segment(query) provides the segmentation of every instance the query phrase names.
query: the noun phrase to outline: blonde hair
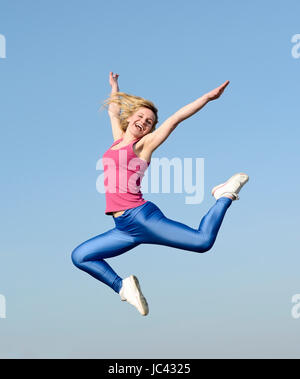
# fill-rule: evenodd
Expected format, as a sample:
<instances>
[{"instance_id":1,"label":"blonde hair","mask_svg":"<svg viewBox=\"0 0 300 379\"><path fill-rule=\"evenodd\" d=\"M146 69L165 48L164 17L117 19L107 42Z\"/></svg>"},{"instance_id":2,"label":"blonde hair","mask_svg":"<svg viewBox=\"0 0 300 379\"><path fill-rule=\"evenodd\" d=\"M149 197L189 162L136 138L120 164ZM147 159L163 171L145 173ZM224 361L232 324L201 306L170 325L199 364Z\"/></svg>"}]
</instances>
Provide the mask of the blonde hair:
<instances>
[{"instance_id":1,"label":"blonde hair","mask_svg":"<svg viewBox=\"0 0 300 379\"><path fill-rule=\"evenodd\" d=\"M128 126L128 118L142 107L150 109L155 115L155 119L152 127L150 133L154 131L155 127L158 122L158 110L155 106L154 103L141 97L136 96L132 95L122 92L115 92L114 94L110 95L110 97L104 101L102 107L106 107L112 104L116 105L119 112L118 116L120 120L121 129L125 132Z\"/></svg>"}]
</instances>

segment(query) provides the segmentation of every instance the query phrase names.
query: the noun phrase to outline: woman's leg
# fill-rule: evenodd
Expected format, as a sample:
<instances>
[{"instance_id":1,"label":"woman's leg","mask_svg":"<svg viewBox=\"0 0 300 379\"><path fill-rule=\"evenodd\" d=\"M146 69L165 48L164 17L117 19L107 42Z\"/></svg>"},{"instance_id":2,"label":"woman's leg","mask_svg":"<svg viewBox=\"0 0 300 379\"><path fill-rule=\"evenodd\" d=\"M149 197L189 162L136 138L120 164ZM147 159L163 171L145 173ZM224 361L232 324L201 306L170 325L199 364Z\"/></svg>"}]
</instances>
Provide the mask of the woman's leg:
<instances>
[{"instance_id":1,"label":"woman's leg","mask_svg":"<svg viewBox=\"0 0 300 379\"><path fill-rule=\"evenodd\" d=\"M157 206L152 203L137 214L136 219L140 226L140 240L145 243L158 244L201 253L205 252L211 249L216 239L219 230L226 212L232 202L232 199L225 197L221 197L211 208L201 221L198 229L191 228L184 224L167 218L163 214Z\"/></svg>"},{"instance_id":2,"label":"woman's leg","mask_svg":"<svg viewBox=\"0 0 300 379\"><path fill-rule=\"evenodd\" d=\"M72 260L75 266L91 275L97 279L111 287L115 292L119 293L122 285L122 280L110 266L105 262L104 258L109 258L117 256L133 248L139 244L129 235L115 228L114 228L83 243L72 251Z\"/></svg>"}]
</instances>

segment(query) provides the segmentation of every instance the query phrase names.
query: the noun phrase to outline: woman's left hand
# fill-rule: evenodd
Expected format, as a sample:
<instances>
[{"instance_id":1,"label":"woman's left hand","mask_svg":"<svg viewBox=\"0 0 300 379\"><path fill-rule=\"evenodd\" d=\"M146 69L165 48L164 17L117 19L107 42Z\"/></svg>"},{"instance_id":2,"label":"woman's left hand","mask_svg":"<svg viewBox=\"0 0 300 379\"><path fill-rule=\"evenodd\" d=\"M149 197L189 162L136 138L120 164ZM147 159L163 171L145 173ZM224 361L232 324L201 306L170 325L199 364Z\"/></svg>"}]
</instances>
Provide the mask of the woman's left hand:
<instances>
[{"instance_id":1,"label":"woman's left hand","mask_svg":"<svg viewBox=\"0 0 300 379\"><path fill-rule=\"evenodd\" d=\"M109 82L112 88L113 87L117 87L118 85L118 80L119 74L115 74L112 72L110 72L109 75Z\"/></svg>"},{"instance_id":2,"label":"woman's left hand","mask_svg":"<svg viewBox=\"0 0 300 379\"><path fill-rule=\"evenodd\" d=\"M227 81L223 83L223 84L211 91L206 94L208 101L214 100L220 97L225 89L228 85L230 83L227 79Z\"/></svg>"}]
</instances>

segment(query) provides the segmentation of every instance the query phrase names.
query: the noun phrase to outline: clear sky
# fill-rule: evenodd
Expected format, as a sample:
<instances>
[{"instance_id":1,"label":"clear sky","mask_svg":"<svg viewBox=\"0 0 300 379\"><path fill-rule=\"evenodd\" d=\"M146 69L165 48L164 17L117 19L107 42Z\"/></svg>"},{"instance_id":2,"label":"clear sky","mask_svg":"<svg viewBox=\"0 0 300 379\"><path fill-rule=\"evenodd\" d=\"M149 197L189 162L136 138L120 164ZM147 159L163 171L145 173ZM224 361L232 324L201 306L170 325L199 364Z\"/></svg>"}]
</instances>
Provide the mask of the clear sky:
<instances>
[{"instance_id":1,"label":"clear sky","mask_svg":"<svg viewBox=\"0 0 300 379\"><path fill-rule=\"evenodd\" d=\"M300 1L249 1L155 0L151 1L53 0L0 0L0 34L6 42L6 58L0 58L1 194L0 294L6 298L6 319L0 319L0 358L25 358L294 358L300 356L300 320L292 317L292 295L300 293L299 258L299 115L300 59L292 57L292 37L300 32ZM158 106L160 123L177 110L228 79L231 83L221 98L178 126L166 142L154 152L153 157L204 158L204 201L200 204L185 204L185 193L146 193L145 198L157 204L168 217L196 228L202 217L213 203L209 190L238 171L248 172L250 180L228 212L215 245L211 251L202 255L161 246L144 245L108 261L121 277L137 274L150 307L149 317L141 317L133 307L120 301L119 296L109 288L73 266L69 255L78 244L113 227L113 218L104 215L105 196L96 191L97 162L113 141L107 112L98 112L100 104L109 94L108 71L118 72L121 90L150 99Z\"/></svg>"}]
</instances>

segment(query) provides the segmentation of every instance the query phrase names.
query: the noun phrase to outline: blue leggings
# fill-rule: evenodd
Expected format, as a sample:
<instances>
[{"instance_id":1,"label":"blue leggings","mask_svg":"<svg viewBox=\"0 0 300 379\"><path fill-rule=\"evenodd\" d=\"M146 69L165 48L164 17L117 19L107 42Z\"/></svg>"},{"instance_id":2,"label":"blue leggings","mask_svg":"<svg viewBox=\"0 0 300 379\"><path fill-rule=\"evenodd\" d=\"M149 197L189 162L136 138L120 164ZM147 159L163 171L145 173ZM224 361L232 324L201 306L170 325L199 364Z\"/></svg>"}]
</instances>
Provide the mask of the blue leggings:
<instances>
[{"instance_id":1,"label":"blue leggings","mask_svg":"<svg viewBox=\"0 0 300 379\"><path fill-rule=\"evenodd\" d=\"M122 280L107 263L103 258L110 258L120 255L133 248L141 244L154 244L163 245L185 250L201 253L205 252L211 249L215 241L226 211L233 201L225 197L221 197L211 208L201 221L198 229L193 229L179 222L166 218L159 208L153 203L149 201L135 208L127 209L121 216L114 218L115 228L97 236L79 245L72 253L72 261L78 268L88 273L97 279L111 287L115 292L119 293L122 286Z\"/></svg>"}]
</instances>

